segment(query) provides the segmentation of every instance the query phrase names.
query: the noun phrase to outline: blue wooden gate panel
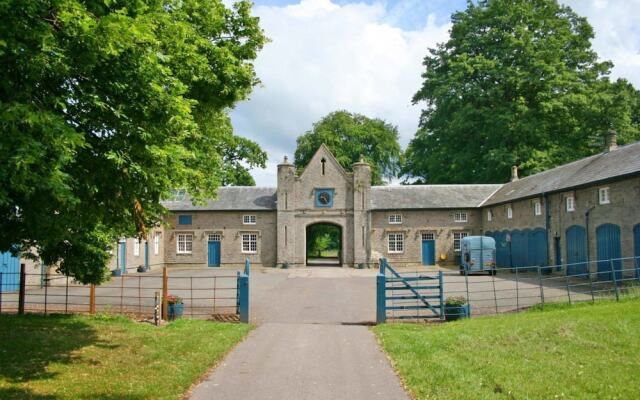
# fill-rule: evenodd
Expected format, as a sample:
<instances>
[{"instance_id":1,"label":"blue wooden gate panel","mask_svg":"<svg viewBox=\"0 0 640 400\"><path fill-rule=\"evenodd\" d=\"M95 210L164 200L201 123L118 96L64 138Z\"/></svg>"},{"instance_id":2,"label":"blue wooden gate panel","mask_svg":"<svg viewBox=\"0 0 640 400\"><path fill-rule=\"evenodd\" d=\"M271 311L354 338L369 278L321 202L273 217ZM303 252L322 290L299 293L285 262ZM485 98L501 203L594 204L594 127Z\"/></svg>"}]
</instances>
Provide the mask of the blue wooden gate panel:
<instances>
[{"instance_id":1,"label":"blue wooden gate panel","mask_svg":"<svg viewBox=\"0 0 640 400\"><path fill-rule=\"evenodd\" d=\"M501 232L496 232L494 238L496 241L496 260L498 267L507 268L511 268L511 243L507 241L508 231L503 231Z\"/></svg>"},{"instance_id":2,"label":"blue wooden gate panel","mask_svg":"<svg viewBox=\"0 0 640 400\"><path fill-rule=\"evenodd\" d=\"M0 273L2 273L2 281L0 287L0 292L5 292L18 291L20 283L20 272L19 257L15 257L9 252L0 253Z\"/></svg>"},{"instance_id":3,"label":"blue wooden gate panel","mask_svg":"<svg viewBox=\"0 0 640 400\"><path fill-rule=\"evenodd\" d=\"M122 274L126 273L126 242L122 241L124 242L119 242L118 247L118 252L119 267Z\"/></svg>"},{"instance_id":4,"label":"blue wooden gate panel","mask_svg":"<svg viewBox=\"0 0 640 400\"><path fill-rule=\"evenodd\" d=\"M635 263L636 261L636 276L639 280L640 278L640 224L637 224L634 228L634 254L636 258Z\"/></svg>"},{"instance_id":5,"label":"blue wooden gate panel","mask_svg":"<svg viewBox=\"0 0 640 400\"><path fill-rule=\"evenodd\" d=\"M622 266L620 261L621 255L620 226L613 224L604 224L597 227L596 231L597 245L598 271L598 279L603 280L613 280L611 269L615 270L615 279L622 279L621 270ZM611 259L619 259L610 262Z\"/></svg>"},{"instance_id":6,"label":"blue wooden gate panel","mask_svg":"<svg viewBox=\"0 0 640 400\"><path fill-rule=\"evenodd\" d=\"M208 241L208 267L220 267L220 241Z\"/></svg>"},{"instance_id":7,"label":"blue wooden gate panel","mask_svg":"<svg viewBox=\"0 0 640 400\"><path fill-rule=\"evenodd\" d=\"M584 276L588 273L587 250L586 230L583 226L572 225L566 231L566 242L567 250L566 248L567 275L580 275Z\"/></svg>"},{"instance_id":8,"label":"blue wooden gate panel","mask_svg":"<svg viewBox=\"0 0 640 400\"><path fill-rule=\"evenodd\" d=\"M541 228L535 228L531 233L529 245L530 265L539 266L548 266L548 256L547 237L547 233L545 229Z\"/></svg>"},{"instance_id":9,"label":"blue wooden gate panel","mask_svg":"<svg viewBox=\"0 0 640 400\"><path fill-rule=\"evenodd\" d=\"M422 240L422 261L423 265L435 265L435 240Z\"/></svg>"}]
</instances>

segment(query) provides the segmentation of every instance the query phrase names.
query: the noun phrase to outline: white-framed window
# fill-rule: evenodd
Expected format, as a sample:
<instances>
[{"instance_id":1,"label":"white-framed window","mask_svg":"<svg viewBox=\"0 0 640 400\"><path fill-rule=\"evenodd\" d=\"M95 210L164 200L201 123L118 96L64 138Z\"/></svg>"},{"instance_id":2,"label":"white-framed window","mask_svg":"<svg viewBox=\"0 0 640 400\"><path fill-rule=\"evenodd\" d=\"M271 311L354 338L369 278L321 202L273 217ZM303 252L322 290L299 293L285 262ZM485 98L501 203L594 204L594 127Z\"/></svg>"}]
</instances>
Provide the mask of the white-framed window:
<instances>
[{"instance_id":1,"label":"white-framed window","mask_svg":"<svg viewBox=\"0 0 640 400\"><path fill-rule=\"evenodd\" d=\"M567 212L571 212L575 211L575 198L572 196L568 196L566 199L566 210Z\"/></svg>"},{"instance_id":2,"label":"white-framed window","mask_svg":"<svg viewBox=\"0 0 640 400\"><path fill-rule=\"evenodd\" d=\"M508 206L507 209L507 219L512 219L513 217L513 210L511 206Z\"/></svg>"},{"instance_id":3,"label":"white-framed window","mask_svg":"<svg viewBox=\"0 0 640 400\"><path fill-rule=\"evenodd\" d=\"M217 233L213 234L209 234L208 237L208 241L211 242L220 242L221 240L221 234Z\"/></svg>"},{"instance_id":4,"label":"white-framed window","mask_svg":"<svg viewBox=\"0 0 640 400\"><path fill-rule=\"evenodd\" d=\"M154 235L154 255L158 255L159 254L160 240L160 233L158 232L157 231Z\"/></svg>"},{"instance_id":5,"label":"white-framed window","mask_svg":"<svg viewBox=\"0 0 640 400\"><path fill-rule=\"evenodd\" d=\"M242 253L257 253L257 233L243 233L241 236Z\"/></svg>"},{"instance_id":6,"label":"white-framed window","mask_svg":"<svg viewBox=\"0 0 640 400\"><path fill-rule=\"evenodd\" d=\"M400 253L404 252L404 233L389 233L388 236L388 253Z\"/></svg>"},{"instance_id":7,"label":"white-framed window","mask_svg":"<svg viewBox=\"0 0 640 400\"><path fill-rule=\"evenodd\" d=\"M537 217L538 216L542 215L542 211L541 202L539 201L535 201L534 206L534 213Z\"/></svg>"},{"instance_id":8,"label":"white-framed window","mask_svg":"<svg viewBox=\"0 0 640 400\"><path fill-rule=\"evenodd\" d=\"M402 224L402 214L390 214L388 218L389 225L390 224Z\"/></svg>"},{"instance_id":9,"label":"white-framed window","mask_svg":"<svg viewBox=\"0 0 640 400\"><path fill-rule=\"evenodd\" d=\"M487 221L491 222L493 217L493 214L491 210L487 210Z\"/></svg>"},{"instance_id":10,"label":"white-framed window","mask_svg":"<svg viewBox=\"0 0 640 400\"><path fill-rule=\"evenodd\" d=\"M464 223L468 222L468 213L466 212L455 212L454 215L454 222L464 222Z\"/></svg>"},{"instance_id":11,"label":"white-framed window","mask_svg":"<svg viewBox=\"0 0 640 400\"><path fill-rule=\"evenodd\" d=\"M455 232L453 233L454 239L454 251L458 252L461 248L461 241L463 238L468 236L468 232Z\"/></svg>"},{"instance_id":12,"label":"white-framed window","mask_svg":"<svg viewBox=\"0 0 640 400\"><path fill-rule=\"evenodd\" d=\"M177 236L177 254L188 254L192 253L193 239L193 234L187 233L178 233Z\"/></svg>"},{"instance_id":13,"label":"white-framed window","mask_svg":"<svg viewBox=\"0 0 640 400\"><path fill-rule=\"evenodd\" d=\"M428 240L435 240L435 236L434 233L429 232L425 232L421 234L421 236L423 241Z\"/></svg>"},{"instance_id":14,"label":"white-framed window","mask_svg":"<svg viewBox=\"0 0 640 400\"><path fill-rule=\"evenodd\" d=\"M256 223L256 215L243 215L243 224L248 225L255 225Z\"/></svg>"},{"instance_id":15,"label":"white-framed window","mask_svg":"<svg viewBox=\"0 0 640 400\"><path fill-rule=\"evenodd\" d=\"M599 188L599 204L609 204L610 202L610 191L609 187L602 187L604 188Z\"/></svg>"},{"instance_id":16,"label":"white-framed window","mask_svg":"<svg viewBox=\"0 0 640 400\"><path fill-rule=\"evenodd\" d=\"M134 243L133 250L134 256L139 256L140 254L140 241L136 238L135 240L134 238Z\"/></svg>"}]
</instances>

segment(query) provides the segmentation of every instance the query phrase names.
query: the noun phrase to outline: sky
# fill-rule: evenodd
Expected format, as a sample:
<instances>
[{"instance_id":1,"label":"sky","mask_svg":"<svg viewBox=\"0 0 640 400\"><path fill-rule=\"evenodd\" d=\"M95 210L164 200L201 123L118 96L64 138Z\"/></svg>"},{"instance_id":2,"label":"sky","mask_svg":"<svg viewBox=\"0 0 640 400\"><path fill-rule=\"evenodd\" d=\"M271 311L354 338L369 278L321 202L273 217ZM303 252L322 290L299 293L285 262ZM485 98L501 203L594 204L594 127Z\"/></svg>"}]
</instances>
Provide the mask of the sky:
<instances>
[{"instance_id":1,"label":"sky","mask_svg":"<svg viewBox=\"0 0 640 400\"><path fill-rule=\"evenodd\" d=\"M255 140L268 154L269 158L265 169L251 170L257 186L276 186L277 165L287 154L292 160L297 138L312 128L312 124L331 112L343 109L382 119L398 127L401 145L404 149L415 133L422 104L413 105L411 99L421 85L422 61L429 48L447 40L451 13L465 8L465 0L254 0L254 15L259 16L261 25L270 41L258 55L254 65L262 84L255 88L249 99L239 103L230 113L236 134ZM640 89L640 82L640 0L562 0L580 15L586 17L595 30L594 48L601 59L614 62L612 77L624 77ZM229 5L233 0L224 0Z\"/></svg>"}]
</instances>

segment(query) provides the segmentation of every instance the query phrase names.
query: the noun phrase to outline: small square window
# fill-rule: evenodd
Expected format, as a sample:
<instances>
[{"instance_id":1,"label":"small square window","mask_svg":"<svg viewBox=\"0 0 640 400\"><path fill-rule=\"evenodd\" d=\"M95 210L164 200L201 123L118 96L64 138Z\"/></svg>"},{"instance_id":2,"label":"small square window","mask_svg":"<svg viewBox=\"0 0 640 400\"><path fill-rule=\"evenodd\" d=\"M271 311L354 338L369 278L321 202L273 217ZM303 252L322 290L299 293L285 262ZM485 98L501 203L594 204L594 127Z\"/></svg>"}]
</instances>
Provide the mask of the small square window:
<instances>
[{"instance_id":1,"label":"small square window","mask_svg":"<svg viewBox=\"0 0 640 400\"><path fill-rule=\"evenodd\" d=\"M246 234L242 234L242 252L245 253L256 253L257 251L257 234L255 233L250 233Z\"/></svg>"},{"instance_id":2,"label":"small square window","mask_svg":"<svg viewBox=\"0 0 640 400\"><path fill-rule=\"evenodd\" d=\"M542 215L542 210L540 201L536 201L534 204L534 213L537 217L538 216Z\"/></svg>"},{"instance_id":3,"label":"small square window","mask_svg":"<svg viewBox=\"0 0 640 400\"><path fill-rule=\"evenodd\" d=\"M191 225L192 223L192 216L190 215L179 215L178 218L178 224L183 225Z\"/></svg>"},{"instance_id":4,"label":"small square window","mask_svg":"<svg viewBox=\"0 0 640 400\"><path fill-rule=\"evenodd\" d=\"M599 204L609 204L610 202L610 192L609 187L599 188Z\"/></svg>"},{"instance_id":5,"label":"small square window","mask_svg":"<svg viewBox=\"0 0 640 400\"><path fill-rule=\"evenodd\" d=\"M491 222L493 217L493 214L491 210L487 210L487 221Z\"/></svg>"},{"instance_id":6,"label":"small square window","mask_svg":"<svg viewBox=\"0 0 640 400\"><path fill-rule=\"evenodd\" d=\"M454 215L454 222L464 222L464 223L468 222L468 214L465 212L455 212Z\"/></svg>"},{"instance_id":7,"label":"small square window","mask_svg":"<svg viewBox=\"0 0 640 400\"><path fill-rule=\"evenodd\" d=\"M402 253L404 250L404 234L400 233L392 233L388 235L388 253Z\"/></svg>"},{"instance_id":8,"label":"small square window","mask_svg":"<svg viewBox=\"0 0 640 400\"><path fill-rule=\"evenodd\" d=\"M575 200L573 196L568 196L566 199L566 210L567 212L571 212L575 211Z\"/></svg>"},{"instance_id":9,"label":"small square window","mask_svg":"<svg viewBox=\"0 0 640 400\"><path fill-rule=\"evenodd\" d=\"M513 210L511 206L508 206L507 209L507 217L508 219L512 219L513 217Z\"/></svg>"},{"instance_id":10,"label":"small square window","mask_svg":"<svg viewBox=\"0 0 640 400\"><path fill-rule=\"evenodd\" d=\"M459 252L461 248L461 241L463 238L468 236L468 232L455 232L453 233L454 239L454 251Z\"/></svg>"},{"instance_id":11,"label":"small square window","mask_svg":"<svg viewBox=\"0 0 640 400\"><path fill-rule=\"evenodd\" d=\"M177 237L177 253L180 254L188 254L192 253L193 235L194 234L178 234Z\"/></svg>"},{"instance_id":12,"label":"small square window","mask_svg":"<svg viewBox=\"0 0 640 400\"><path fill-rule=\"evenodd\" d=\"M244 215L243 218L243 224L248 225L255 225L257 220L256 215Z\"/></svg>"},{"instance_id":13,"label":"small square window","mask_svg":"<svg viewBox=\"0 0 640 400\"><path fill-rule=\"evenodd\" d=\"M402 214L390 214L388 218L389 224L402 224Z\"/></svg>"}]
</instances>

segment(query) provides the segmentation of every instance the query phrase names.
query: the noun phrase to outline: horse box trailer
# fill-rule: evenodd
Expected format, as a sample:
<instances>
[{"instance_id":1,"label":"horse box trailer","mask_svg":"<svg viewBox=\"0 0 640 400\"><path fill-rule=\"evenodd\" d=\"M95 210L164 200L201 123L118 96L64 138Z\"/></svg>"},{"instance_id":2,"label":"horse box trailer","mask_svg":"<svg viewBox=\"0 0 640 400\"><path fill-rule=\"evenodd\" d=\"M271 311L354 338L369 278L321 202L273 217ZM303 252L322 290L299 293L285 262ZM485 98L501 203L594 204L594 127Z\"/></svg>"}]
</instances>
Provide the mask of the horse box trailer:
<instances>
[{"instance_id":1,"label":"horse box trailer","mask_svg":"<svg viewBox=\"0 0 640 400\"><path fill-rule=\"evenodd\" d=\"M487 272L494 275L496 274L496 244L493 238L486 236L467 236L461 240L461 257L460 274L479 272Z\"/></svg>"}]
</instances>

